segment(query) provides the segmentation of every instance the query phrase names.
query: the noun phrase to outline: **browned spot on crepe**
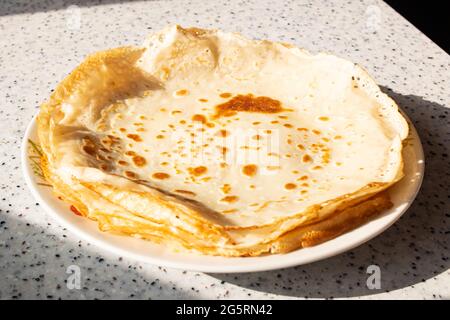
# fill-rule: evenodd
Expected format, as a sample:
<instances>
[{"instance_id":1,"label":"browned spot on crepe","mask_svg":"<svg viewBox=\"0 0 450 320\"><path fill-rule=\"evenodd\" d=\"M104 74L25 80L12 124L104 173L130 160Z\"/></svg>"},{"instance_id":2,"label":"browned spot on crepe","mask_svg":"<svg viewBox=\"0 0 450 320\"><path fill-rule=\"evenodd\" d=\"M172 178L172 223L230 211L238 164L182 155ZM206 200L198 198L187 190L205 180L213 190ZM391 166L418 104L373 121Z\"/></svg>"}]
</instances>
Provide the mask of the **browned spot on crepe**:
<instances>
[{"instance_id":1,"label":"browned spot on crepe","mask_svg":"<svg viewBox=\"0 0 450 320\"><path fill-rule=\"evenodd\" d=\"M198 176L202 175L207 172L207 168L204 166L197 166L199 167L188 168L188 169L191 175Z\"/></svg>"},{"instance_id":2,"label":"browned spot on crepe","mask_svg":"<svg viewBox=\"0 0 450 320\"><path fill-rule=\"evenodd\" d=\"M219 201L230 203L233 203L239 200L240 199L236 196L227 196L223 198Z\"/></svg>"},{"instance_id":3,"label":"browned spot on crepe","mask_svg":"<svg viewBox=\"0 0 450 320\"><path fill-rule=\"evenodd\" d=\"M194 114L196 115L193 115L192 119L193 121L197 121L202 123L206 123L207 121L206 117L204 115L198 114Z\"/></svg>"},{"instance_id":4,"label":"browned spot on crepe","mask_svg":"<svg viewBox=\"0 0 450 320\"><path fill-rule=\"evenodd\" d=\"M131 171L125 171L124 173L128 178L135 179L137 177L136 173L135 173Z\"/></svg>"},{"instance_id":5,"label":"browned spot on crepe","mask_svg":"<svg viewBox=\"0 0 450 320\"><path fill-rule=\"evenodd\" d=\"M232 96L232 94L230 93L224 93L220 94L220 97L224 98L228 98Z\"/></svg>"},{"instance_id":6,"label":"browned spot on crepe","mask_svg":"<svg viewBox=\"0 0 450 320\"><path fill-rule=\"evenodd\" d=\"M171 176L169 174L162 172L157 172L152 175L153 178L161 180L167 179Z\"/></svg>"},{"instance_id":7,"label":"browned spot on crepe","mask_svg":"<svg viewBox=\"0 0 450 320\"><path fill-rule=\"evenodd\" d=\"M135 165L139 167L141 167L145 165L146 163L146 159L144 157L137 155L132 158L132 159Z\"/></svg>"},{"instance_id":8,"label":"browned spot on crepe","mask_svg":"<svg viewBox=\"0 0 450 320\"><path fill-rule=\"evenodd\" d=\"M296 184L292 183L288 183L284 185L285 189L290 190L295 189L297 187Z\"/></svg>"},{"instance_id":9,"label":"browned spot on crepe","mask_svg":"<svg viewBox=\"0 0 450 320\"><path fill-rule=\"evenodd\" d=\"M133 140L137 142L141 142L142 140L142 138L137 134L127 134L127 136L128 138Z\"/></svg>"},{"instance_id":10,"label":"browned spot on crepe","mask_svg":"<svg viewBox=\"0 0 450 320\"><path fill-rule=\"evenodd\" d=\"M235 115L238 112L268 113L278 113L284 111L280 101L264 96L260 96L256 97L252 94L242 95L241 94L235 96L228 101L224 103L220 104L216 106L216 113L215 118L231 116Z\"/></svg>"},{"instance_id":11,"label":"browned spot on crepe","mask_svg":"<svg viewBox=\"0 0 450 320\"><path fill-rule=\"evenodd\" d=\"M257 166L253 164L248 164L250 165L245 165L242 170L243 173L248 176L254 176L257 172L258 167Z\"/></svg>"}]
</instances>

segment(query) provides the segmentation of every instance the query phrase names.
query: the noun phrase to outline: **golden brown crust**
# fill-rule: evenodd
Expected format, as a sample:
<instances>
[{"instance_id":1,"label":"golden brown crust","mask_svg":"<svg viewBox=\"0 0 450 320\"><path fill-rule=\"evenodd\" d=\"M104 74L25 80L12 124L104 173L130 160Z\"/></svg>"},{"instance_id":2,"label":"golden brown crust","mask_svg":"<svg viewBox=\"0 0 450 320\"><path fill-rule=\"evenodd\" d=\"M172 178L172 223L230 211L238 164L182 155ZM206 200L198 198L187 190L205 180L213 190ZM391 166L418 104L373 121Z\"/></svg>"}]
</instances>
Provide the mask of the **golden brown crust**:
<instances>
[{"instance_id":1,"label":"golden brown crust","mask_svg":"<svg viewBox=\"0 0 450 320\"><path fill-rule=\"evenodd\" d=\"M272 253L283 253L291 251L298 248L309 247L325 242L356 228L366 223L383 211L392 207L392 203L389 198L388 194L384 192L376 195L364 202L334 213L331 217L319 222L308 226L293 230L285 234L281 239L281 241L277 241L273 244Z\"/></svg>"}]
</instances>

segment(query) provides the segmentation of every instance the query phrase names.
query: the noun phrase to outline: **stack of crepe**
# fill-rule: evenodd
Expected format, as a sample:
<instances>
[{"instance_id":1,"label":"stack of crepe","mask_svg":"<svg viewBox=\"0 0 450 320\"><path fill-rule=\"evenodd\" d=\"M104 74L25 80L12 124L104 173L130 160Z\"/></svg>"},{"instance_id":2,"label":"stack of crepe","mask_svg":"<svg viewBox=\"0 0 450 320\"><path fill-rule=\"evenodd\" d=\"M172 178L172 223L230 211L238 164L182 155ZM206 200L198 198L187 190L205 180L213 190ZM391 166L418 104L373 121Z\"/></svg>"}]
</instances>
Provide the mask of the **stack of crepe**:
<instances>
[{"instance_id":1,"label":"stack of crepe","mask_svg":"<svg viewBox=\"0 0 450 320\"><path fill-rule=\"evenodd\" d=\"M38 118L40 143L44 152L42 163L46 178L53 187L55 193L82 215L97 222L100 230L149 240L172 249L220 256L254 256L267 253L283 253L329 240L364 223L392 205L386 190L402 177L402 141L407 136L408 126L393 100L386 96L362 68L350 62L328 54L313 55L288 44L247 39L239 35L219 31L173 26L149 36L142 47L124 47L92 54L60 84L47 102L42 105Z\"/></svg>"}]
</instances>

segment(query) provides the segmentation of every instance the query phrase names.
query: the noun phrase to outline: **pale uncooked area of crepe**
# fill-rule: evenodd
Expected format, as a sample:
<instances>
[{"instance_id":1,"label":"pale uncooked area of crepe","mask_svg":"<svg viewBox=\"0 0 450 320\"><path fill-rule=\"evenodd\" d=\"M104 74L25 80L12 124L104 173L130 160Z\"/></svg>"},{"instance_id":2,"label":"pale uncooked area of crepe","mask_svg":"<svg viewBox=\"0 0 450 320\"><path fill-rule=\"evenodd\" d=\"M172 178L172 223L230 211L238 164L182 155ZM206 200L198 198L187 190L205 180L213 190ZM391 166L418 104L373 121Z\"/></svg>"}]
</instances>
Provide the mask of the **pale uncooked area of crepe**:
<instances>
[{"instance_id":1,"label":"pale uncooked area of crepe","mask_svg":"<svg viewBox=\"0 0 450 320\"><path fill-rule=\"evenodd\" d=\"M39 135L46 157L44 163L48 178L60 195L90 218L98 221L102 229L145 238L204 253L226 255L254 255L266 252L283 252L329 239L365 221L370 216L389 206L389 199L379 193L402 177L402 141L407 136L408 128L395 103L383 93L365 71L355 64L328 54L313 55L287 44L249 40L237 35L214 30L186 29L175 26L150 36L141 48L121 48L93 55L62 83L48 103L43 104L39 118ZM240 97L252 101L260 100L279 106L277 110L238 110L230 114L221 114L217 107Z\"/></svg>"}]
</instances>

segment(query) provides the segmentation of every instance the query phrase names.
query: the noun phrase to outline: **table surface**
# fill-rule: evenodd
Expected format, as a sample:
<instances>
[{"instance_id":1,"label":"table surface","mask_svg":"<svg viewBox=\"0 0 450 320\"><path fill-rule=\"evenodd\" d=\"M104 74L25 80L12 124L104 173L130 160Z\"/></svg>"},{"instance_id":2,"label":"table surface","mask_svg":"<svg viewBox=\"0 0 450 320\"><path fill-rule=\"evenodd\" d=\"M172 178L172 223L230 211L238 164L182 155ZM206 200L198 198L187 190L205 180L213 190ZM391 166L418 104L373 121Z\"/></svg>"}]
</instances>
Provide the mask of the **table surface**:
<instances>
[{"instance_id":1,"label":"table surface","mask_svg":"<svg viewBox=\"0 0 450 320\"><path fill-rule=\"evenodd\" d=\"M245 299L274 298L421 298L450 299L450 167L449 156L450 134L449 114L450 98L450 57L383 2L374 0L354 1L204 1L155 1L143 2L95 1L93 6L86 1L78 1L78 6L66 8L63 1L10 1L0 4L0 226L0 299L19 298L87 298L192 299L241 298ZM20 168L20 143L27 125L51 91L88 53L112 47L141 43L147 34L173 23L239 32L251 38L265 38L293 43L314 52L327 51L361 64L407 113L419 131L426 154L426 174L422 189L414 204L398 222L380 236L351 251L313 264L277 271L241 274L208 274L169 269L141 263L116 256L78 239L45 213L27 189ZM378 265L381 271L381 289L370 289L366 286L368 265ZM66 283L69 276L66 272L71 265L79 266L81 274L81 289L69 289Z\"/></svg>"}]
</instances>

